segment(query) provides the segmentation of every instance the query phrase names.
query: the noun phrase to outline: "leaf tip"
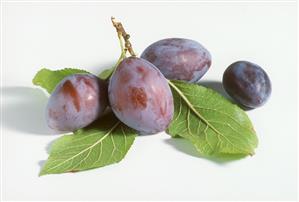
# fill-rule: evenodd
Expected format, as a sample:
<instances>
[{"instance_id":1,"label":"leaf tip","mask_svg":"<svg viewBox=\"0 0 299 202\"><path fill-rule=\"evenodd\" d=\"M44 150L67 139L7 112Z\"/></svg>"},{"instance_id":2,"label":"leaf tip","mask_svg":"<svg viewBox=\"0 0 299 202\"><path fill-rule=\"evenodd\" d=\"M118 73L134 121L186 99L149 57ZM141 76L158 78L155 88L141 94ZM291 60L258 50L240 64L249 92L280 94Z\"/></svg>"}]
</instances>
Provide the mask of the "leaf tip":
<instances>
[{"instance_id":1,"label":"leaf tip","mask_svg":"<svg viewBox=\"0 0 299 202\"><path fill-rule=\"evenodd\" d=\"M38 177L41 177L47 174L44 170L45 169L43 169L39 172Z\"/></svg>"},{"instance_id":2,"label":"leaf tip","mask_svg":"<svg viewBox=\"0 0 299 202\"><path fill-rule=\"evenodd\" d=\"M32 83L35 85L39 85L40 83L40 77L46 73L48 73L50 70L46 68L41 68L35 75L33 79L32 78Z\"/></svg>"},{"instance_id":3,"label":"leaf tip","mask_svg":"<svg viewBox=\"0 0 299 202\"><path fill-rule=\"evenodd\" d=\"M253 151L248 154L251 156L251 157L255 155L255 152Z\"/></svg>"},{"instance_id":4,"label":"leaf tip","mask_svg":"<svg viewBox=\"0 0 299 202\"><path fill-rule=\"evenodd\" d=\"M51 173L48 172L48 168L46 164L48 163L46 162L42 167L38 175L40 177Z\"/></svg>"}]
</instances>

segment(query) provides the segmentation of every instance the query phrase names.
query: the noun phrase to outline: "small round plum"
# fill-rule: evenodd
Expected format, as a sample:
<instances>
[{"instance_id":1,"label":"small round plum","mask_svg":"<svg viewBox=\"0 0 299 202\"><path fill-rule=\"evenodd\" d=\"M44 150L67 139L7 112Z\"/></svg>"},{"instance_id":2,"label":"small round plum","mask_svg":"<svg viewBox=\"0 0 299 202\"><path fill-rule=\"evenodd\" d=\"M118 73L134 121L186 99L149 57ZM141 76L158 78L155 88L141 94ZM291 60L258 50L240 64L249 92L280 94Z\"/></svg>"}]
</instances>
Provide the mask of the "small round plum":
<instances>
[{"instance_id":1,"label":"small round plum","mask_svg":"<svg viewBox=\"0 0 299 202\"><path fill-rule=\"evenodd\" d=\"M91 74L75 74L66 77L58 84L49 99L46 111L46 116L47 122L49 127L58 131L74 131L78 129L82 128L88 125L98 118L102 114L106 107L108 102L107 97L107 84L103 81L99 79L95 76Z\"/></svg>"},{"instance_id":2,"label":"small round plum","mask_svg":"<svg viewBox=\"0 0 299 202\"><path fill-rule=\"evenodd\" d=\"M229 66L225 71L223 75L223 86L227 93L239 103L244 106L248 108L256 108L263 105L268 99L271 93L271 83L269 78L266 72L259 66L253 63L246 61L237 61Z\"/></svg>"},{"instance_id":3,"label":"small round plum","mask_svg":"<svg viewBox=\"0 0 299 202\"><path fill-rule=\"evenodd\" d=\"M152 64L143 59L135 57L130 57L123 60L118 66L115 72L111 77L108 89L108 94L111 107L116 116L124 123L130 127L144 134L153 134L165 130L172 119L174 110L173 99L171 91L167 81L160 71Z\"/></svg>"},{"instance_id":4,"label":"small round plum","mask_svg":"<svg viewBox=\"0 0 299 202\"><path fill-rule=\"evenodd\" d=\"M193 40L181 38L168 38L155 42L145 49L140 58L146 59L157 67L163 74L167 79L179 80L183 80L189 82L198 82L207 71L211 65L211 56L208 50L199 43Z\"/></svg>"}]
</instances>

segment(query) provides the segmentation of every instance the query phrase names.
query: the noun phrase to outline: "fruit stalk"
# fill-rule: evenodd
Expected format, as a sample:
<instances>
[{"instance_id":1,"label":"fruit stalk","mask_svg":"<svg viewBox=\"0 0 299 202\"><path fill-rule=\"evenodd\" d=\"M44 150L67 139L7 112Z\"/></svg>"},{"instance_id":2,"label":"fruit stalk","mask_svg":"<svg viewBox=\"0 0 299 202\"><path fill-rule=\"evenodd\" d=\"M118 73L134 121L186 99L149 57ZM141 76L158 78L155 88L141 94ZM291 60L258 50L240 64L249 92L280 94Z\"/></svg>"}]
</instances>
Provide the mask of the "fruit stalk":
<instances>
[{"instance_id":1,"label":"fruit stalk","mask_svg":"<svg viewBox=\"0 0 299 202\"><path fill-rule=\"evenodd\" d=\"M114 17L111 17L111 20L114 27L116 28L117 34L118 37L121 50L121 54L119 58L115 64L111 69L112 70L106 78L107 79L109 79L115 71L117 66L121 63L122 60L126 58L126 55L127 51L131 54L129 55L136 57L136 55L134 51L133 50L131 42L129 41L130 35L126 33L126 32L122 24L121 23L116 21Z\"/></svg>"},{"instance_id":2,"label":"fruit stalk","mask_svg":"<svg viewBox=\"0 0 299 202\"><path fill-rule=\"evenodd\" d=\"M129 52L131 56L136 56L136 55L132 47L132 45L130 41L129 42L130 35L126 33L126 32L121 22L117 22L114 17L111 17L111 20L114 27L115 27L118 34L119 39L121 40L121 38L124 40L125 44L125 48L123 48L123 44L121 42L121 46L122 50L124 50L125 54L127 51Z\"/></svg>"}]
</instances>

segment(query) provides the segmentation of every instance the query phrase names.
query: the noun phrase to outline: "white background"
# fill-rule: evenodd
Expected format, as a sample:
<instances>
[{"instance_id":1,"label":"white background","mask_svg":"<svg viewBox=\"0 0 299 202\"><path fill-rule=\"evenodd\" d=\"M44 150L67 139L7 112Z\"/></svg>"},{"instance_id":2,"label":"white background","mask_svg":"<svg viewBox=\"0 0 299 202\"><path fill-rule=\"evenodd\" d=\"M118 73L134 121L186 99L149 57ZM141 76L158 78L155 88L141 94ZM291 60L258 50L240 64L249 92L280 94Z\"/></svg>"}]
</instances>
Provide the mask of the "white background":
<instances>
[{"instance_id":1,"label":"white background","mask_svg":"<svg viewBox=\"0 0 299 202\"><path fill-rule=\"evenodd\" d=\"M296 49L297 39L295 3L120 3L3 3L2 70L1 78L2 84L2 157L3 163L2 184L3 200L159 200L295 200L297 187L297 133L296 129L297 117L297 72ZM110 22L111 15L122 21L129 33L136 52L141 53L146 46L160 39L168 37L184 37L199 41L209 49L213 58L212 66L203 80L220 82L223 72L228 65L236 60L245 59L261 65L268 73L272 81L273 93L268 103L263 107L248 112L258 134L260 143L255 156L228 163L214 162L200 157L188 142L181 140L173 140L164 133L150 136L138 137L124 160L117 164L81 173L53 175L38 177L40 166L47 157L48 145L60 135L55 135L47 128L44 118L44 111L48 96L41 90L31 84L32 78L41 67L56 69L67 67L83 68L96 73L112 65L119 56L120 51L115 31Z\"/></svg>"}]
</instances>

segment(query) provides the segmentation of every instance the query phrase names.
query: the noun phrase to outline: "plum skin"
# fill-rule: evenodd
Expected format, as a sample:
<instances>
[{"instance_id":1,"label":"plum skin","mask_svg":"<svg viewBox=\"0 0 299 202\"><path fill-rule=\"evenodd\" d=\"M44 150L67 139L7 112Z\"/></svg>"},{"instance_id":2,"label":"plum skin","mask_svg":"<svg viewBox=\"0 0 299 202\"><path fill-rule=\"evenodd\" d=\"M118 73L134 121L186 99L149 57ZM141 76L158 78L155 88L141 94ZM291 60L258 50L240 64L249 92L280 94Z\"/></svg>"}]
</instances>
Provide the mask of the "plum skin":
<instances>
[{"instance_id":1,"label":"plum skin","mask_svg":"<svg viewBox=\"0 0 299 202\"><path fill-rule=\"evenodd\" d=\"M147 60L156 66L163 74L167 79L179 80L183 80L189 82L198 82L202 77L208 70L211 65L211 56L208 50L199 43L193 40L181 38L166 38L168 39L163 39L156 42L147 47L140 57Z\"/></svg>"},{"instance_id":2,"label":"plum skin","mask_svg":"<svg viewBox=\"0 0 299 202\"><path fill-rule=\"evenodd\" d=\"M60 131L66 131L70 132L84 127L88 125L98 118L103 112L107 106L108 101L107 98L107 84L95 76L91 74L73 74L63 79L56 87L49 99L46 110L46 119L49 127L55 130Z\"/></svg>"},{"instance_id":3,"label":"plum skin","mask_svg":"<svg viewBox=\"0 0 299 202\"><path fill-rule=\"evenodd\" d=\"M145 60L135 57L130 57L124 59L118 66L115 72L111 77L108 89L108 95L111 107L116 116L124 123L130 127L144 134L151 134L160 132L166 129L172 119L174 110L172 93L167 81L160 71L152 64Z\"/></svg>"},{"instance_id":4,"label":"plum skin","mask_svg":"<svg viewBox=\"0 0 299 202\"><path fill-rule=\"evenodd\" d=\"M244 106L248 108L256 108L261 106L265 104L270 96L272 91L271 82L266 72L259 66L253 63L246 61L237 61L228 66L223 75L223 86L227 93L239 103Z\"/></svg>"}]
</instances>

